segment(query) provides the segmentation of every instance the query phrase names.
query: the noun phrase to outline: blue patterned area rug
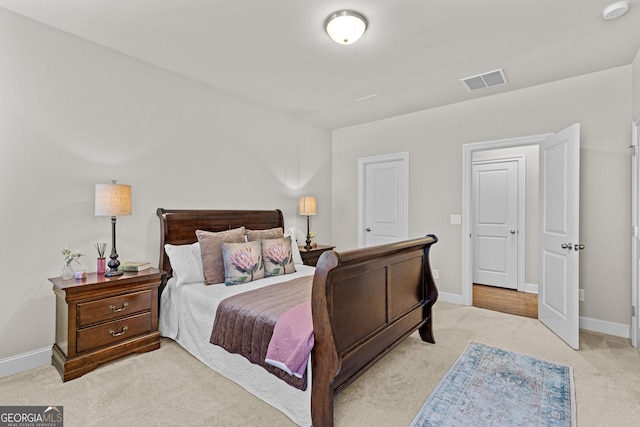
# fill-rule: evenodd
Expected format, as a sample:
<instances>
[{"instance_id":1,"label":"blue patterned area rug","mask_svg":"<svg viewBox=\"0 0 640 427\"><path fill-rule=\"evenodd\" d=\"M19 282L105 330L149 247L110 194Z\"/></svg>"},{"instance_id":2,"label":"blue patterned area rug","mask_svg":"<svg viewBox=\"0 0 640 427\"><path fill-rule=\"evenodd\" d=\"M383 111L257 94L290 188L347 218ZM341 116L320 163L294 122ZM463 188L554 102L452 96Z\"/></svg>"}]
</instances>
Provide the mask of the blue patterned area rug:
<instances>
[{"instance_id":1,"label":"blue patterned area rug","mask_svg":"<svg viewBox=\"0 0 640 427\"><path fill-rule=\"evenodd\" d=\"M507 426L557 426L570 427L576 425L575 404L572 367L489 346L472 341L449 371L437 386L412 423L410 427Z\"/></svg>"}]
</instances>

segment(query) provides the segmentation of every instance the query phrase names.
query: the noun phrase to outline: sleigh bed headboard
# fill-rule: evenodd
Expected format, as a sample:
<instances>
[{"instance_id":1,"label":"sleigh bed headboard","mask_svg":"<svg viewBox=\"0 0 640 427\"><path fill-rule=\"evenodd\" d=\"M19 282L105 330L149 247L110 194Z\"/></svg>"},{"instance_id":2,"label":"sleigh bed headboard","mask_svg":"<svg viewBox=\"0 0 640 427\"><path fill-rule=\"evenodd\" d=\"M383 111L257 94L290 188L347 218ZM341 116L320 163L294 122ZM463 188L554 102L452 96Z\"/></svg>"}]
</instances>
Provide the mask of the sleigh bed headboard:
<instances>
[{"instance_id":1,"label":"sleigh bed headboard","mask_svg":"<svg viewBox=\"0 0 640 427\"><path fill-rule=\"evenodd\" d=\"M158 208L157 213L160 220L161 234L159 268L167 272L167 278L172 277L172 269L169 259L164 250L164 244L183 245L197 242L196 230L202 230L216 232L237 228L243 226L247 229L258 230L280 227L284 228L284 222L282 213L279 209L271 210L173 210Z\"/></svg>"}]
</instances>

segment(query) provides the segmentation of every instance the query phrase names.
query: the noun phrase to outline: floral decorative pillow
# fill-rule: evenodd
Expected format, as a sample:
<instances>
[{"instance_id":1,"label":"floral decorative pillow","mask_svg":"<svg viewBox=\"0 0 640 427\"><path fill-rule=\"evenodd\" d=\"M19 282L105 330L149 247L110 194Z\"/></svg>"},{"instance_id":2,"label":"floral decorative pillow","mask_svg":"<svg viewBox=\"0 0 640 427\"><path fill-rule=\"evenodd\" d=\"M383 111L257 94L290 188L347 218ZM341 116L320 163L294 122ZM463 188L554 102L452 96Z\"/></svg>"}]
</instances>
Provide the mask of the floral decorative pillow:
<instances>
[{"instance_id":1,"label":"floral decorative pillow","mask_svg":"<svg viewBox=\"0 0 640 427\"><path fill-rule=\"evenodd\" d=\"M270 276L282 275L292 273L296 271L292 256L291 237L287 236L279 239L266 239L262 240L262 256L264 261L265 275Z\"/></svg>"},{"instance_id":2,"label":"floral decorative pillow","mask_svg":"<svg viewBox=\"0 0 640 427\"><path fill-rule=\"evenodd\" d=\"M265 274L260 241L252 241L254 242L236 243L222 243L222 255L224 263L225 279L225 283L227 286L240 284L263 278Z\"/></svg>"}]
</instances>

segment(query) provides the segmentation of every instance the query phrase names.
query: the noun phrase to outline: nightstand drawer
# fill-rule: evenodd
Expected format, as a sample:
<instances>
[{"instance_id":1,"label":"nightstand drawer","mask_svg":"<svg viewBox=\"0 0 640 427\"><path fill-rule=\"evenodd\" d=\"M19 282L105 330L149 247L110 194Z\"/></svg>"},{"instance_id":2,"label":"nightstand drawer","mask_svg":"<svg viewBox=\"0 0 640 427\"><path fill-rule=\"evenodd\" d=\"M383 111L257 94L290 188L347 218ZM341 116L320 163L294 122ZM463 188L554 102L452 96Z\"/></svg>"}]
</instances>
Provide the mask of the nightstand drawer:
<instances>
[{"instance_id":1,"label":"nightstand drawer","mask_svg":"<svg viewBox=\"0 0 640 427\"><path fill-rule=\"evenodd\" d=\"M146 290L140 292L122 295L90 302L77 304L78 327L94 324L100 322L127 316L139 312L150 310L152 305L152 290Z\"/></svg>"},{"instance_id":2,"label":"nightstand drawer","mask_svg":"<svg viewBox=\"0 0 640 427\"><path fill-rule=\"evenodd\" d=\"M150 311L122 319L90 327L82 329L77 331L77 352L80 353L104 346L113 344L153 330L152 325L152 315Z\"/></svg>"}]
</instances>

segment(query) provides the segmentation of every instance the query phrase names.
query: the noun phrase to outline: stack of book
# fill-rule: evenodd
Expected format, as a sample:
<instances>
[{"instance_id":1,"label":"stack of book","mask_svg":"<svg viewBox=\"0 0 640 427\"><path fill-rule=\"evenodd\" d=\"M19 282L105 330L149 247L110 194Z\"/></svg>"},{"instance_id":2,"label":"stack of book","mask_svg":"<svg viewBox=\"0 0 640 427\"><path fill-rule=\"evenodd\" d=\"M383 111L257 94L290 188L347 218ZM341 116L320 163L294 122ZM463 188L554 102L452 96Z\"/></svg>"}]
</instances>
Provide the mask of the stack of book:
<instances>
[{"instance_id":1,"label":"stack of book","mask_svg":"<svg viewBox=\"0 0 640 427\"><path fill-rule=\"evenodd\" d=\"M151 267L150 263L148 262L122 262L118 269L124 272L138 272L150 269Z\"/></svg>"}]
</instances>

